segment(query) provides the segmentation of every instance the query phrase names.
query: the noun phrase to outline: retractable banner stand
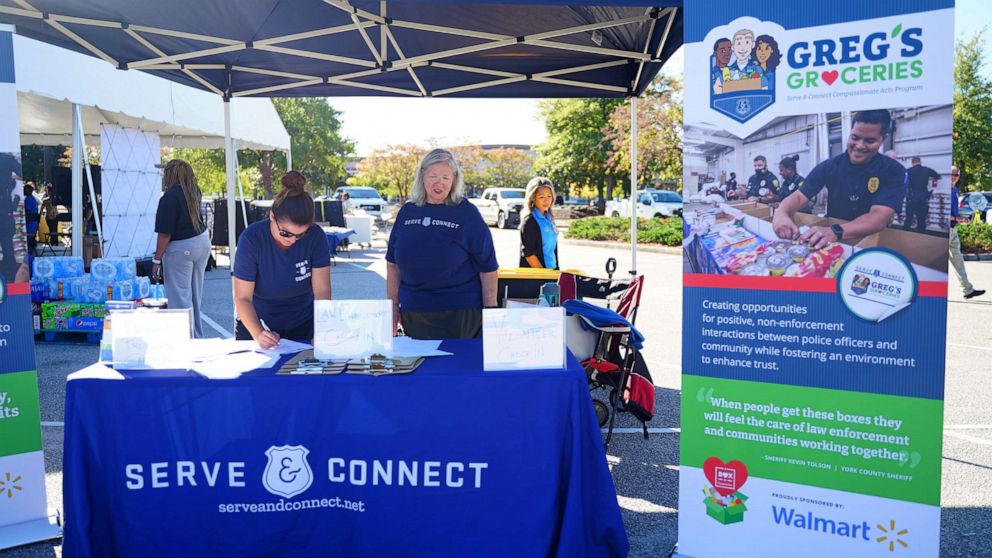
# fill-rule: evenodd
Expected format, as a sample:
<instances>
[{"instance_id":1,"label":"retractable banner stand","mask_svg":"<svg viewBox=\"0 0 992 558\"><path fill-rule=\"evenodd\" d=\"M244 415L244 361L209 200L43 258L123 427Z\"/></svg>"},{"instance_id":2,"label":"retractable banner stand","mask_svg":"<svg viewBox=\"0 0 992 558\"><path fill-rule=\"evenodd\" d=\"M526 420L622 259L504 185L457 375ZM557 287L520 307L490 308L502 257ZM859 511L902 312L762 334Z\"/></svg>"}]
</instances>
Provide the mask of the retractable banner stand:
<instances>
[{"instance_id":1,"label":"retractable banner stand","mask_svg":"<svg viewBox=\"0 0 992 558\"><path fill-rule=\"evenodd\" d=\"M60 527L49 522L47 507L44 461L41 440L39 402L31 317L31 302L26 261L26 245L22 178L12 38L13 27L0 25L0 122L4 123L0 128L0 244L2 272L0 276L0 549L53 538L61 535Z\"/></svg>"},{"instance_id":2,"label":"retractable banner stand","mask_svg":"<svg viewBox=\"0 0 992 558\"><path fill-rule=\"evenodd\" d=\"M953 2L949 0L805 3L772 0L754 3L717 0L687 7L685 34L685 162L688 192L699 192L685 208L684 315L678 555L685 556L935 556L939 553L940 501L949 215L953 76Z\"/></svg>"}]
</instances>

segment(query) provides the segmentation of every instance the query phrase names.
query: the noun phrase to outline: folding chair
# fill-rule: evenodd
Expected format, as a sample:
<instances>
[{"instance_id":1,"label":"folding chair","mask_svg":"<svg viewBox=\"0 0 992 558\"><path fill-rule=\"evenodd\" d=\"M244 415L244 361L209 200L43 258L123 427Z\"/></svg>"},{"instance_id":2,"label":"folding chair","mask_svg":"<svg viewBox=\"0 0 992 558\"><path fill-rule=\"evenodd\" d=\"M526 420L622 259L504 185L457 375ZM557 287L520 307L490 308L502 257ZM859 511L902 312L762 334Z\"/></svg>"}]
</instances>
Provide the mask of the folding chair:
<instances>
[{"instance_id":1,"label":"folding chair","mask_svg":"<svg viewBox=\"0 0 992 558\"><path fill-rule=\"evenodd\" d=\"M594 398L593 403L601 426L608 424L606 446L610 442L617 412L631 412L642 424L645 440L648 436L647 423L653 414L654 390L648 371L638 348L643 339L634 327L643 287L644 276L623 280L585 278L563 273L559 281L565 308L578 314L587 329L598 333L598 339L591 356L583 361L591 391L602 388L609 390L608 405ZM568 303L567 299L581 300L585 298L606 300L606 311L596 312L589 308L585 309L598 315L592 317L582 314L582 307ZM611 311L614 303L617 309Z\"/></svg>"}]
</instances>

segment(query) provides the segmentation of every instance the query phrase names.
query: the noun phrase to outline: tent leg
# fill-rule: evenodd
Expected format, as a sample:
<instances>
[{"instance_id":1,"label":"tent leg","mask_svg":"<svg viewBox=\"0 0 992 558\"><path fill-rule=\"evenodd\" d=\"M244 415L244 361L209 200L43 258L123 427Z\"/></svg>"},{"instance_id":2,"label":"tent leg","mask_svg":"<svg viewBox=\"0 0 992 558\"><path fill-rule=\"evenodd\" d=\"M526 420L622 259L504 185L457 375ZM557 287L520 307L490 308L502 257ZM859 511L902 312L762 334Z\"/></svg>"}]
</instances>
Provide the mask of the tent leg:
<instances>
[{"instance_id":1,"label":"tent leg","mask_svg":"<svg viewBox=\"0 0 992 558\"><path fill-rule=\"evenodd\" d=\"M225 156L228 233L228 244L231 272L233 277L236 240L235 182L234 155L231 137L231 127L230 100L225 98L224 103Z\"/></svg>"},{"instance_id":2,"label":"tent leg","mask_svg":"<svg viewBox=\"0 0 992 558\"><path fill-rule=\"evenodd\" d=\"M79 128L80 150L85 170L89 188L89 192L98 239L98 252L102 257L105 256L103 249L103 238L102 219L98 210L98 201L95 189L92 173L91 166L88 159L85 155L86 151L85 136L80 105L74 105L76 113Z\"/></svg>"},{"instance_id":3,"label":"tent leg","mask_svg":"<svg viewBox=\"0 0 992 558\"><path fill-rule=\"evenodd\" d=\"M82 172L83 142L80 136L81 127L79 106L73 102L71 109L72 113L72 148L71 171L71 202L72 224L72 255L79 257L83 255L83 239L84 227L83 216L86 212L83 202L82 181Z\"/></svg>"},{"instance_id":4,"label":"tent leg","mask_svg":"<svg viewBox=\"0 0 992 558\"><path fill-rule=\"evenodd\" d=\"M290 137L290 147L286 151L286 171L289 172L292 168L292 154L291 150L292 142L292 137Z\"/></svg>"},{"instance_id":5,"label":"tent leg","mask_svg":"<svg viewBox=\"0 0 992 558\"><path fill-rule=\"evenodd\" d=\"M631 191L630 195L631 211L631 266L630 273L632 277L636 276L637 264L637 226L638 222L637 217L638 211L637 188L637 160L638 156L637 141L638 120L637 109L637 97L633 95L630 99L631 117L631 154L630 175Z\"/></svg>"}]
</instances>

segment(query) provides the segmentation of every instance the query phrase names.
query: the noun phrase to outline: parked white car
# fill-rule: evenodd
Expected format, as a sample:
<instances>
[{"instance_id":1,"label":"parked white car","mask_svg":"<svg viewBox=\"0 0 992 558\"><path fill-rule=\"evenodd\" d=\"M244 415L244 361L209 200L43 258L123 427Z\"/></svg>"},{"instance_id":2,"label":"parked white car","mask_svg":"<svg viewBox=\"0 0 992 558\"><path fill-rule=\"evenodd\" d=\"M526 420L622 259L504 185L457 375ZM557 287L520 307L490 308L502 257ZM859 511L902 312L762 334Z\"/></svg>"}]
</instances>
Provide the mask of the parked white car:
<instances>
[{"instance_id":1,"label":"parked white car","mask_svg":"<svg viewBox=\"0 0 992 558\"><path fill-rule=\"evenodd\" d=\"M639 192L637 205L639 218L662 218L682 215L683 205L683 199L678 193L665 190L648 189ZM608 200L606 206L606 215L613 217L630 217L630 199Z\"/></svg>"},{"instance_id":2,"label":"parked white car","mask_svg":"<svg viewBox=\"0 0 992 558\"><path fill-rule=\"evenodd\" d=\"M482 197L470 199L470 202L477 206L485 222L490 225L494 225L500 228L511 228L519 225L520 213L525 201L525 189L519 188L488 188L483 191Z\"/></svg>"},{"instance_id":3,"label":"parked white car","mask_svg":"<svg viewBox=\"0 0 992 558\"><path fill-rule=\"evenodd\" d=\"M349 209L353 212L359 210L364 212L369 215L376 217L381 217L388 204L374 188L368 187L340 187L335 190L333 198L337 200L343 200L345 192L348 194L348 199L344 201L346 214Z\"/></svg>"}]
</instances>

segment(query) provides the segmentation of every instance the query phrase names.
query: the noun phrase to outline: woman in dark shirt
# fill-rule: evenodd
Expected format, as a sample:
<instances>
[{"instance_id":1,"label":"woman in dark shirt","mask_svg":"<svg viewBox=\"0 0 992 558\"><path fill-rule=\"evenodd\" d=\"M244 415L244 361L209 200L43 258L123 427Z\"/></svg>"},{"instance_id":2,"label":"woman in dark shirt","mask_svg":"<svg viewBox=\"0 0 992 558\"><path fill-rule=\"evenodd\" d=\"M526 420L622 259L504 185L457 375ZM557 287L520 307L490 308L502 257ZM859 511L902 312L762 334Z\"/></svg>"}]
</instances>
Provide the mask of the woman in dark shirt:
<instances>
[{"instance_id":1,"label":"woman in dark shirt","mask_svg":"<svg viewBox=\"0 0 992 558\"><path fill-rule=\"evenodd\" d=\"M173 159L165 167L163 184L167 189L159 201L156 217L155 230L158 235L152 271L153 278L164 281L169 308L176 309L192 308L194 316L194 335L202 338L202 330L200 321L204 274L211 247L209 236L200 214L201 193L190 165L185 161Z\"/></svg>"},{"instance_id":2,"label":"woman in dark shirt","mask_svg":"<svg viewBox=\"0 0 992 558\"><path fill-rule=\"evenodd\" d=\"M268 218L255 222L244 230L238 242L234 268L234 299L238 320L235 327L235 335L238 340L254 340L263 349L277 345L282 338L310 343L314 336L314 300L331 300L330 265L330 251L326 235L314 222L314 202L305 189L306 178L298 171L290 171L281 180L283 188L275 197Z\"/></svg>"},{"instance_id":3,"label":"woman in dark shirt","mask_svg":"<svg viewBox=\"0 0 992 558\"><path fill-rule=\"evenodd\" d=\"M526 200L520 225L521 243L520 267L559 269L557 249L557 228L550 208L555 198L552 182L547 178L535 177L526 186Z\"/></svg>"}]
</instances>

